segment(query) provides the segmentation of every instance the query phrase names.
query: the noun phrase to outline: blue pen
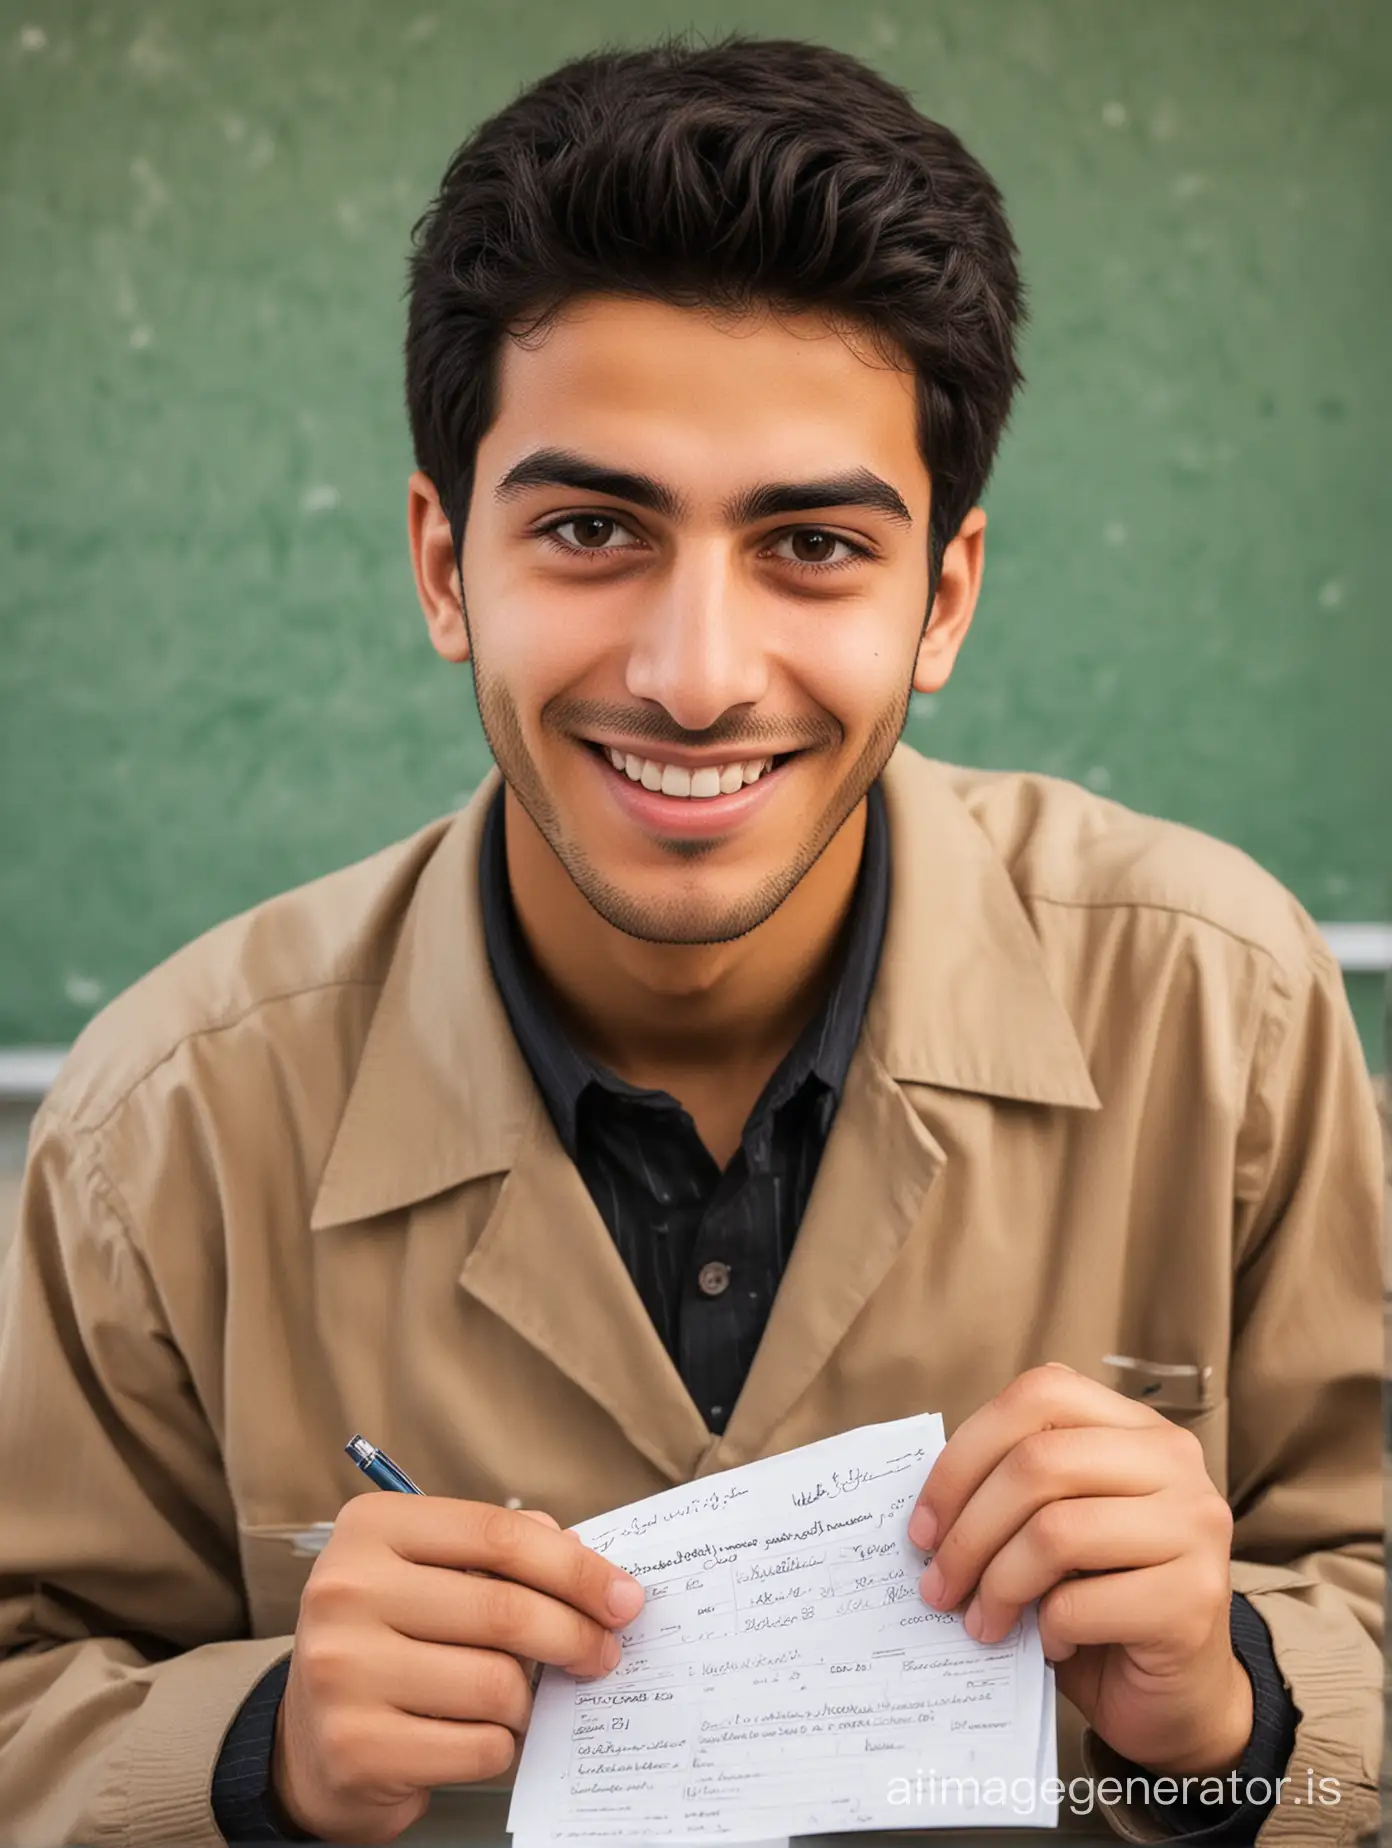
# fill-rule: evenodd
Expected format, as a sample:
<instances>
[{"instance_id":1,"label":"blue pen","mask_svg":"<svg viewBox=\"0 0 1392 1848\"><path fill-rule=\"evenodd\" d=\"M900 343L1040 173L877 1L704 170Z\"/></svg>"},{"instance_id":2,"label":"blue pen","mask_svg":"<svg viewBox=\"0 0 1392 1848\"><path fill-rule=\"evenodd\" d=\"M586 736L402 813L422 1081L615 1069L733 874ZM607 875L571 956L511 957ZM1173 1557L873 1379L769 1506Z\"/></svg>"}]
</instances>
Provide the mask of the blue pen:
<instances>
[{"instance_id":1,"label":"blue pen","mask_svg":"<svg viewBox=\"0 0 1392 1848\"><path fill-rule=\"evenodd\" d=\"M383 1452L360 1435L354 1435L345 1447L346 1452L375 1485L381 1489L416 1494L423 1493L416 1484Z\"/></svg>"}]
</instances>

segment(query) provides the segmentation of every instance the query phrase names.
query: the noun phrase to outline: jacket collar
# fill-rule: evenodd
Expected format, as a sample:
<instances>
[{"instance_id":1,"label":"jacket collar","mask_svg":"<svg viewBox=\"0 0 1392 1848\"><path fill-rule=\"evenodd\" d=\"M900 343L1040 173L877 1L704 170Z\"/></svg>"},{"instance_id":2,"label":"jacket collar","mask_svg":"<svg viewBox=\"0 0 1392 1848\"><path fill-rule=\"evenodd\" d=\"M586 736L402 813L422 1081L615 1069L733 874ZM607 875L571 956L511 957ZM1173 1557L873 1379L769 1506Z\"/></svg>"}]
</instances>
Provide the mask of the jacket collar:
<instances>
[{"instance_id":1,"label":"jacket collar","mask_svg":"<svg viewBox=\"0 0 1392 1848\"><path fill-rule=\"evenodd\" d=\"M536 1089L490 974L478 895L477 870L485 816L501 779L494 767L444 835L420 877L390 963L356 1075L310 1216L315 1229L367 1219L421 1201L465 1182L510 1169L536 1110ZM937 766L901 743L882 775L890 837L891 908L863 1037L888 1079L1039 1104L1091 1109L1100 1107L1076 1033L1049 980L1041 947L1004 862Z\"/></svg>"},{"instance_id":2,"label":"jacket collar","mask_svg":"<svg viewBox=\"0 0 1392 1848\"><path fill-rule=\"evenodd\" d=\"M896 1080L1038 1104L1090 1109L1101 1108L1077 1034L1049 979L1044 954L1019 893L994 845L955 792L940 766L901 744L892 755L883 778L890 820L891 904L880 973L867 1015L867 1033L889 1075Z\"/></svg>"}]
</instances>

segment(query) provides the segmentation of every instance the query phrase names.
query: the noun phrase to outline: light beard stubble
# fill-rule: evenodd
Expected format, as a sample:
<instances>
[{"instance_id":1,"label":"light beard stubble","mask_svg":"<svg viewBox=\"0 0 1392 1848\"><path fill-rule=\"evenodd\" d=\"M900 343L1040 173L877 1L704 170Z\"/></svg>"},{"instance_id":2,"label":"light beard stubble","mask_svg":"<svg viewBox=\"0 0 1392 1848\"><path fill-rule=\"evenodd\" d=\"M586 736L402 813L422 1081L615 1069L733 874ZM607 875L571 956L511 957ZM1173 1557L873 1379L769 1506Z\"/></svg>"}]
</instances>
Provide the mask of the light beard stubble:
<instances>
[{"instance_id":1,"label":"light beard stubble","mask_svg":"<svg viewBox=\"0 0 1392 1848\"><path fill-rule=\"evenodd\" d=\"M642 904L601 875L578 844L566 837L556 810L525 741L516 706L506 688L482 671L475 656L472 662L476 699L485 736L506 782L585 900L610 926L639 941L674 944L712 944L735 940L765 923L804 878L883 770L906 721L911 686L875 720L864 745L828 801L820 827L800 847L789 865L768 875L752 894L717 918L707 918L694 927L689 901L662 908ZM692 862L715 849L720 842L668 838L660 845L675 858Z\"/></svg>"}]
</instances>

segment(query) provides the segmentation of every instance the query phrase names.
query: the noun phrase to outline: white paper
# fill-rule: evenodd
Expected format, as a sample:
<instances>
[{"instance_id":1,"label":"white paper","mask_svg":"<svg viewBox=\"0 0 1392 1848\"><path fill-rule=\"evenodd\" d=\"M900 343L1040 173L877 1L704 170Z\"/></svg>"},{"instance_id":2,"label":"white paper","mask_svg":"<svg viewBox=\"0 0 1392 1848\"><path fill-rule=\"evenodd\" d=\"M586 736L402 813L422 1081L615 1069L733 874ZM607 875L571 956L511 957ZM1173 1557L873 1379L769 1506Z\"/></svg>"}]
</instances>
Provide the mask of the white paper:
<instances>
[{"instance_id":1,"label":"white paper","mask_svg":"<svg viewBox=\"0 0 1392 1848\"><path fill-rule=\"evenodd\" d=\"M945 1436L935 1413L868 1427L671 1490L578 1526L580 1538L641 1581L648 1600L622 1638L624 1657L610 1676L583 1682L550 1668L542 1676L514 1787L508 1825L516 1848L540 1848L545 1842L748 1842L853 1829L1055 1825L1058 1803L1045 1801L1055 1769L1054 1675L1042 1656L1033 1607L999 1644L973 1642L958 1615L933 1611L917 1593L926 1555L907 1542L907 1519Z\"/></svg>"}]
</instances>

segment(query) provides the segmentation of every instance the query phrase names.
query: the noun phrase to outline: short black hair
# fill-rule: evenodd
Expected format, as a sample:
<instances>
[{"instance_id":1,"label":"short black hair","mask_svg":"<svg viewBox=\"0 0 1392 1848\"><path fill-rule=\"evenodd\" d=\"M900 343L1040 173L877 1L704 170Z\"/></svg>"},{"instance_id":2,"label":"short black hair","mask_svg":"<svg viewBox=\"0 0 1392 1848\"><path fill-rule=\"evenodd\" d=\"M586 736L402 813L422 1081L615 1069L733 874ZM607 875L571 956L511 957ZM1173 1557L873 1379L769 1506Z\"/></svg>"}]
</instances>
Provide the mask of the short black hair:
<instances>
[{"instance_id":1,"label":"short black hair","mask_svg":"<svg viewBox=\"0 0 1392 1848\"><path fill-rule=\"evenodd\" d=\"M407 404L417 464L433 481L459 544L471 494L477 446L495 416L500 343L509 332L541 329L570 299L595 293L647 297L687 306L813 308L865 330L911 362L919 382L920 444L932 482L932 568L984 488L1017 384L1016 337L1025 313L1015 245L996 184L949 129L920 115L906 93L851 56L816 44L735 36L704 46L672 38L650 48L600 52L557 68L480 126L453 155L435 200L414 227L405 351Z\"/></svg>"}]
</instances>

